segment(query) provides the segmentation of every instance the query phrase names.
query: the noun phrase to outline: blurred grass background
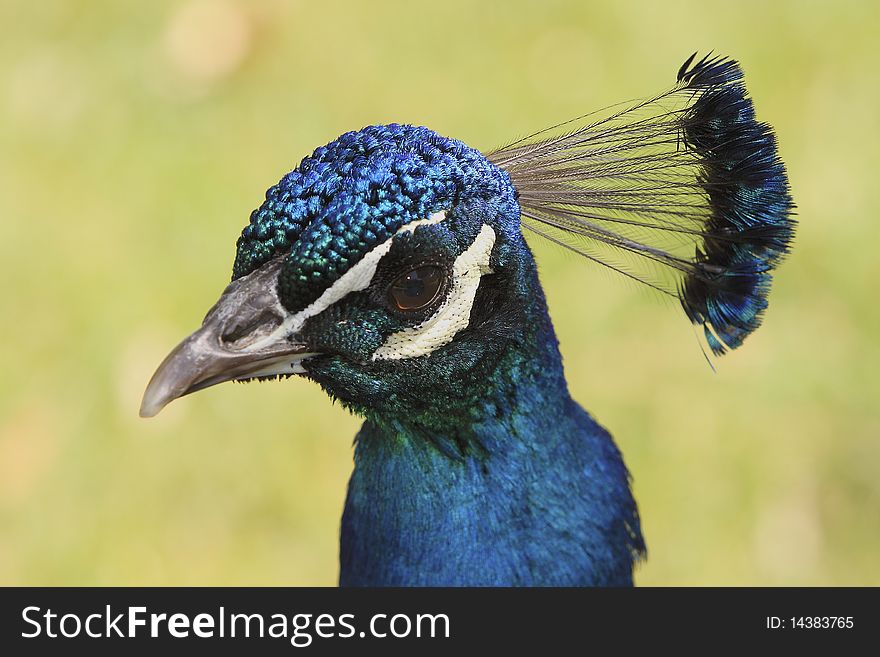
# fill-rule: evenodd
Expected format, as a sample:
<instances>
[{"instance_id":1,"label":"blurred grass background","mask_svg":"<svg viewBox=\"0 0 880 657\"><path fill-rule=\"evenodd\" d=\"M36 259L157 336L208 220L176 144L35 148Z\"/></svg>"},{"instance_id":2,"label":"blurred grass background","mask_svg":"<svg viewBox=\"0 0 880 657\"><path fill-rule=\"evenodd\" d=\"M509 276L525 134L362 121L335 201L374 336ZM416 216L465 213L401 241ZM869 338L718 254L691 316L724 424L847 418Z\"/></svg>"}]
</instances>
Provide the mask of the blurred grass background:
<instances>
[{"instance_id":1,"label":"blurred grass background","mask_svg":"<svg viewBox=\"0 0 880 657\"><path fill-rule=\"evenodd\" d=\"M155 366L174 344L197 325L228 279L238 233L268 187L318 145L366 124L395 121L423 124L485 150L562 119L669 87L681 62L694 50L728 53L742 61L760 118L776 126L801 221L794 252L777 277L767 324L711 373L680 310L548 245L535 243L573 394L616 436L632 472L650 556L636 573L639 584L880 584L880 337L877 176L878 167L877 4L864 2L342 2L194 0L183 2L5 1L0 5L0 204L3 307L0 392L0 584L335 584L338 526L357 422L306 381L215 388L173 404L154 421L136 417L140 395Z\"/></svg>"}]
</instances>

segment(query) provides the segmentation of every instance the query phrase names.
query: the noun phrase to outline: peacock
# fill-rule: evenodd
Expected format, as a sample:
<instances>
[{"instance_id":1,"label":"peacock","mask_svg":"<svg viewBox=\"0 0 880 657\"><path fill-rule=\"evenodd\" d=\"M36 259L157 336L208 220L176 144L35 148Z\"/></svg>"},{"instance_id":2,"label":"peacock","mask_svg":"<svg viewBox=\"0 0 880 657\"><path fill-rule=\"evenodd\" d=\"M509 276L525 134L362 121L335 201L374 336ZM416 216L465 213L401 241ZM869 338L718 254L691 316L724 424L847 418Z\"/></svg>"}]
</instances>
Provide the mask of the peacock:
<instances>
[{"instance_id":1,"label":"peacock","mask_svg":"<svg viewBox=\"0 0 880 657\"><path fill-rule=\"evenodd\" d=\"M341 521L339 584L345 586L627 586L646 551L628 470L610 434L569 395L556 338L533 255L524 236L532 233L675 299L695 326L707 360L736 348L763 322L774 270L789 250L795 231L793 201L772 128L757 121L737 61L711 54L685 61L672 88L656 96L583 116L535 133L486 154L427 128L401 124L373 125L343 135L314 152L269 189L237 241L232 280L199 328L166 357L147 386L140 413L152 417L173 399L222 382L306 376L364 421L355 439L354 462Z\"/></svg>"}]
</instances>

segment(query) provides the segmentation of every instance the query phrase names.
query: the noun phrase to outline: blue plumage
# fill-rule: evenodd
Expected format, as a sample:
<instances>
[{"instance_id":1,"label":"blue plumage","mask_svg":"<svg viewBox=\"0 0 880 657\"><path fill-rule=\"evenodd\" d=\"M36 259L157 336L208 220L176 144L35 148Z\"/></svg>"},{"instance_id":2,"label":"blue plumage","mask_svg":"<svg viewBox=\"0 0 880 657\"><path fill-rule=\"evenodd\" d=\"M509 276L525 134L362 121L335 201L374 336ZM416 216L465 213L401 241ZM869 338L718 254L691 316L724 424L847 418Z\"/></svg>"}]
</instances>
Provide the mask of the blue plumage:
<instances>
[{"instance_id":1,"label":"blue plumage","mask_svg":"<svg viewBox=\"0 0 880 657\"><path fill-rule=\"evenodd\" d=\"M492 199L498 204L512 202L513 192L507 175L489 163L481 153L456 140L441 136L426 127L390 124L349 132L303 159L297 168L268 190L263 205L254 211L238 242L233 279L251 272L278 254L289 252L283 278L285 304L304 307L366 252L389 237L396 229L415 218L428 216L436 210L473 197Z\"/></svg>"},{"instance_id":2,"label":"blue plumage","mask_svg":"<svg viewBox=\"0 0 880 657\"><path fill-rule=\"evenodd\" d=\"M525 228L678 298L690 320L704 327L709 346L717 355L737 346L761 322L773 270L788 248L794 229L787 183L770 128L757 122L734 61L706 58L691 66L692 58L682 67L674 90L595 122L578 119L486 155L423 127L391 124L348 133L316 151L270 190L238 240L233 280L204 321L162 364L145 392L142 415L153 415L172 399L223 381L305 375L366 421L356 439L355 464L341 523L341 585L628 585L645 547L626 469L612 438L569 396L557 343L533 256L521 232Z\"/></svg>"}]
</instances>

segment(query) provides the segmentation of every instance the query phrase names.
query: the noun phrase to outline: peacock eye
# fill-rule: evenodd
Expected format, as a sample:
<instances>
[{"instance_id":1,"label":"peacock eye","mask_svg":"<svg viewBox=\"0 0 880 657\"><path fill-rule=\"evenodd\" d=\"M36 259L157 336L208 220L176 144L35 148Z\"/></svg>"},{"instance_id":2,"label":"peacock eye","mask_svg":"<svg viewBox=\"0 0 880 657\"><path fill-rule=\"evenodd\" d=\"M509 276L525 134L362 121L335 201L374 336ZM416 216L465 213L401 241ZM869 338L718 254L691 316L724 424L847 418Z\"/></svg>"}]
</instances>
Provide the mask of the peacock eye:
<instances>
[{"instance_id":1,"label":"peacock eye","mask_svg":"<svg viewBox=\"0 0 880 657\"><path fill-rule=\"evenodd\" d=\"M388 291L389 299L396 309L406 312L420 310L428 306L436 300L440 293L443 286L444 272L441 267L433 265L424 265L399 276L392 283Z\"/></svg>"}]
</instances>

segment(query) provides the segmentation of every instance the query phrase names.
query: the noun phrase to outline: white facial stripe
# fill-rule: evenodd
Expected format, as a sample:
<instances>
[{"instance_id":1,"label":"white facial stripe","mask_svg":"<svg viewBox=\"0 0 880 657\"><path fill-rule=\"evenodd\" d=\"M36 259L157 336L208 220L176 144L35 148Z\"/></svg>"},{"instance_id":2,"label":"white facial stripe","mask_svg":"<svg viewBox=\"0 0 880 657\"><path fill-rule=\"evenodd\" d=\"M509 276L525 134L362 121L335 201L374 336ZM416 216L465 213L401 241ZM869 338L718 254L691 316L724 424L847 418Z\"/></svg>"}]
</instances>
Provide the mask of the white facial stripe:
<instances>
[{"instance_id":1,"label":"white facial stripe","mask_svg":"<svg viewBox=\"0 0 880 657\"><path fill-rule=\"evenodd\" d=\"M457 333L467 327L474 301L482 275L491 272L489 263L496 236L495 231L488 225L483 225L479 233L470 247L457 258L453 266L452 287L443 303L431 317L417 326L404 329L388 337L383 345L376 350L372 356L373 360L388 359L392 360L410 358L427 355L451 341Z\"/></svg>"},{"instance_id":2,"label":"white facial stripe","mask_svg":"<svg viewBox=\"0 0 880 657\"><path fill-rule=\"evenodd\" d=\"M300 312L290 315L270 334L250 346L247 350L256 350L281 339L285 336L298 332L309 318L318 315L350 293L366 289L370 284L381 259L391 248L394 237L405 232L413 232L418 226L437 224L446 219L447 211L441 210L424 219L415 220L401 227L388 239L366 254L319 296L320 297Z\"/></svg>"}]
</instances>

